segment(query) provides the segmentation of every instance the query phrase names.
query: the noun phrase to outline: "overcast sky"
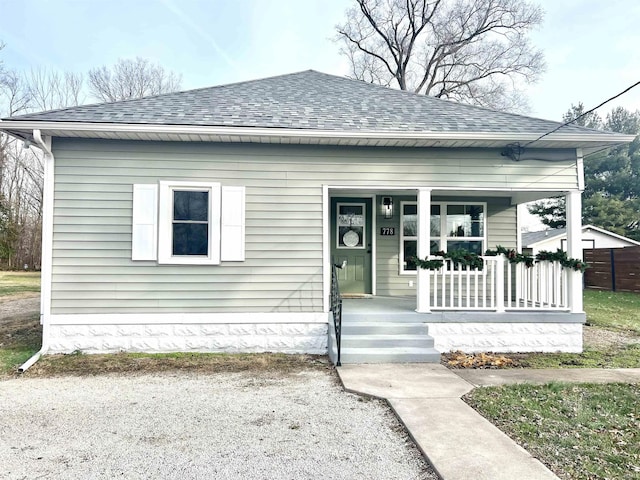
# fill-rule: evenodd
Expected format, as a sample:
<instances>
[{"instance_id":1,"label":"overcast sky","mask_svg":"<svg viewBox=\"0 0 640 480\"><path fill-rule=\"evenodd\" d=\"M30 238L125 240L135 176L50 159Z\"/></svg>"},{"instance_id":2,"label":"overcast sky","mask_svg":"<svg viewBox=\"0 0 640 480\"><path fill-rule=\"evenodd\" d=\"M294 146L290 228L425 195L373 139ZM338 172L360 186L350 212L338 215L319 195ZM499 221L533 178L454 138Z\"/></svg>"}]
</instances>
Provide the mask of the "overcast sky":
<instances>
[{"instance_id":1,"label":"overcast sky","mask_svg":"<svg viewBox=\"0 0 640 480\"><path fill-rule=\"evenodd\" d=\"M342 22L350 0L0 0L0 38L6 45L0 56L6 67L18 69L37 67L85 72L92 67L113 64L118 58L142 56L182 74L184 89L215 85L310 69L336 74L348 74L348 67L333 39L336 24ZM532 35L534 43L545 52L548 67L540 82L528 90L532 116L558 120L571 104L582 101L588 109L640 79L640 0L541 0L546 15L543 27ZM640 108L640 86L614 103L634 110Z\"/></svg>"}]
</instances>

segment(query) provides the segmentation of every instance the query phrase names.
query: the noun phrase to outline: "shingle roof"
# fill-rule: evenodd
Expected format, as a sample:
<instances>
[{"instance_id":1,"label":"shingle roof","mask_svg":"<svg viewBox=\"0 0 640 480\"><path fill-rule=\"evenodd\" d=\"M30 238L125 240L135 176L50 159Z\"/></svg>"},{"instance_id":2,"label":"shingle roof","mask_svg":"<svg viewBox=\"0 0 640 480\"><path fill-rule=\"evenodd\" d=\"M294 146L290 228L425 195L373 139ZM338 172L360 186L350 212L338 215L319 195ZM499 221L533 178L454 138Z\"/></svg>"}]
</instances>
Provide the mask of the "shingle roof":
<instances>
[{"instance_id":1,"label":"shingle roof","mask_svg":"<svg viewBox=\"0 0 640 480\"><path fill-rule=\"evenodd\" d=\"M117 102L82 106L12 117L12 121L35 121L131 124L283 128L340 131L416 132L487 132L543 134L557 127L559 123L467 105L309 70L270 78ZM573 126L562 128L564 133L597 133L594 130Z\"/></svg>"},{"instance_id":2,"label":"shingle roof","mask_svg":"<svg viewBox=\"0 0 640 480\"><path fill-rule=\"evenodd\" d=\"M528 247L541 241L549 239L563 235L566 233L566 227L559 228L540 231L532 232L528 232L522 233L522 244L524 247Z\"/></svg>"}]
</instances>

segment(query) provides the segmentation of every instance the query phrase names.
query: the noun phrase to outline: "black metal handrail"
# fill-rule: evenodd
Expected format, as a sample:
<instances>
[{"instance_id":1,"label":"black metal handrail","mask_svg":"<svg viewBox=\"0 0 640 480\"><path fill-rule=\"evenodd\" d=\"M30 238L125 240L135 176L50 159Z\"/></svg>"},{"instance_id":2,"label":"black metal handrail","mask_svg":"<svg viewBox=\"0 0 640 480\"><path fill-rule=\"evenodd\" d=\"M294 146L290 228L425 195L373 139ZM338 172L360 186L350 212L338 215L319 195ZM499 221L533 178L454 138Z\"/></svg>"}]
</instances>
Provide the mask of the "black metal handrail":
<instances>
[{"instance_id":1,"label":"black metal handrail","mask_svg":"<svg viewBox=\"0 0 640 480\"><path fill-rule=\"evenodd\" d=\"M334 326L337 350L337 359L336 366L341 366L341 338L342 316L342 297L340 293L338 281L337 268L344 268L344 263L341 265L337 265L332 261L331 289L330 290L330 309L333 315Z\"/></svg>"}]
</instances>

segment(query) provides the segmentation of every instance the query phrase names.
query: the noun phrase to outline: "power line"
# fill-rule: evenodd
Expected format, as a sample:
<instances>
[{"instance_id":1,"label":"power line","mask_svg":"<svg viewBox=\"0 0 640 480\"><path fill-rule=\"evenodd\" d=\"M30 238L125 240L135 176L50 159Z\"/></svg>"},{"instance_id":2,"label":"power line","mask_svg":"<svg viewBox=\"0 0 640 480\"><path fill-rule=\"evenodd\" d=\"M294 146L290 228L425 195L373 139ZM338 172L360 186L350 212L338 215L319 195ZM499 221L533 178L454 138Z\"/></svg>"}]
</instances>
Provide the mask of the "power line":
<instances>
[{"instance_id":1,"label":"power line","mask_svg":"<svg viewBox=\"0 0 640 480\"><path fill-rule=\"evenodd\" d=\"M575 122L579 119L593 112L604 105L626 93L640 84L640 80L617 94L609 98L601 103L595 107L583 113L570 121L562 124L556 128L542 135L536 139L529 142L522 146L522 149L540 140L545 137L554 133L564 127Z\"/></svg>"}]
</instances>

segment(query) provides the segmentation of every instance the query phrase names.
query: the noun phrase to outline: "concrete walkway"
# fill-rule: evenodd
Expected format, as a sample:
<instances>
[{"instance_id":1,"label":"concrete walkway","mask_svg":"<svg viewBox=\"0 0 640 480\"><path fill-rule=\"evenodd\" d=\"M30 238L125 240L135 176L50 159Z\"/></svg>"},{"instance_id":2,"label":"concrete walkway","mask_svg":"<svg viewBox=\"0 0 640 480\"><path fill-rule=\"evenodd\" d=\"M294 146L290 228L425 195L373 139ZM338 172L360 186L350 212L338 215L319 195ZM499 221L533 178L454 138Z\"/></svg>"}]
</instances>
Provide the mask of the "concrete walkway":
<instances>
[{"instance_id":1,"label":"concrete walkway","mask_svg":"<svg viewBox=\"0 0 640 480\"><path fill-rule=\"evenodd\" d=\"M618 369L574 368L572 369L513 369L495 370L469 369L453 370L456 374L476 387L483 386L495 386L520 383L528 383L541 384L553 381L591 383L640 383L640 368Z\"/></svg>"},{"instance_id":2,"label":"concrete walkway","mask_svg":"<svg viewBox=\"0 0 640 480\"><path fill-rule=\"evenodd\" d=\"M543 370L521 369L515 370L460 370L455 372L437 364L379 364L375 365L345 365L337 369L344 388L348 391L386 399L420 449L443 480L530 480L558 479L550 470L459 398L477 386L517 383L544 383L552 380L582 382L640 382L640 369L565 369Z\"/></svg>"}]
</instances>

